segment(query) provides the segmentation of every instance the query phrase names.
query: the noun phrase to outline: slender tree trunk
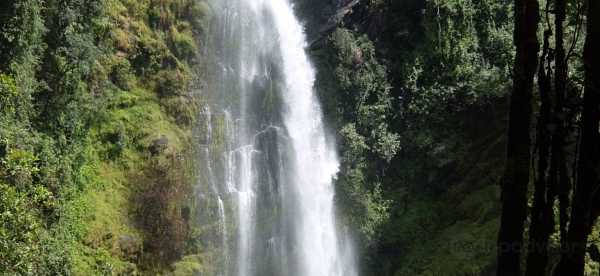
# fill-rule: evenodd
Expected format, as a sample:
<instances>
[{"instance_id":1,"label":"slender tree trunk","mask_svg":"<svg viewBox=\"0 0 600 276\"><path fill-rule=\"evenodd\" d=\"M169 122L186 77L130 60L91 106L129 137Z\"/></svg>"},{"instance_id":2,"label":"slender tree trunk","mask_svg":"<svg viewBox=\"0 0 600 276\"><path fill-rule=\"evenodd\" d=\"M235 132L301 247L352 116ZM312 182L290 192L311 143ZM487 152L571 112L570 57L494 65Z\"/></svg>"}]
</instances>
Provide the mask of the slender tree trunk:
<instances>
[{"instance_id":1,"label":"slender tree trunk","mask_svg":"<svg viewBox=\"0 0 600 276\"><path fill-rule=\"evenodd\" d=\"M567 225L568 219L569 195L571 188L567 167L565 155L565 139L566 135L565 126L565 118L567 117L565 113L564 104L566 97L566 89L568 66L564 45L564 22L566 18L566 0L555 0L554 11L555 9L555 76L555 115L554 124L556 128L553 138L552 162L551 167L555 182L551 183L558 189L559 203L560 228L561 242L561 247L566 246ZM549 207L548 212L553 212L553 209Z\"/></svg>"},{"instance_id":2,"label":"slender tree trunk","mask_svg":"<svg viewBox=\"0 0 600 276\"><path fill-rule=\"evenodd\" d=\"M548 128L551 121L551 99L550 95L551 85L550 73L546 71L546 62L550 63L552 62L548 59L550 30L544 32L543 48L538 71L538 83L541 102L537 126L537 133L536 138L539 155L537 162L537 177L535 183L534 197L529 234L528 254L526 272L526 276L533 276L544 275L548 258L547 251L548 237L549 235L547 227L549 220L547 212L547 206L551 205L551 199L546 194L552 194L551 187L548 187L547 174L551 142Z\"/></svg>"},{"instance_id":3,"label":"slender tree trunk","mask_svg":"<svg viewBox=\"0 0 600 276\"><path fill-rule=\"evenodd\" d=\"M516 49L516 55L514 65L513 88L509 118L506 164L502 186L502 209L501 222L498 240L497 275L515 276L520 274L521 251L523 242L523 233L524 223L527 213L527 190L530 174L530 130L533 81L536 72L539 47L537 35L539 16L539 4L537 0L515 0L515 25L514 38Z\"/></svg>"},{"instance_id":4,"label":"slender tree trunk","mask_svg":"<svg viewBox=\"0 0 600 276\"><path fill-rule=\"evenodd\" d=\"M598 1L590 0L593 4L589 3L587 36L586 43L585 64L589 74L586 72L586 90L589 86L593 96L591 96L593 103L590 104L591 113L593 113L593 121L590 126L595 123L596 129L600 128L599 124L600 120L600 51L598 47L600 47L600 4ZM593 138L595 159L592 162L590 169L593 173L593 180L596 185L593 191L592 197L591 220L587 233L591 233L600 214L600 133L596 131Z\"/></svg>"},{"instance_id":5,"label":"slender tree trunk","mask_svg":"<svg viewBox=\"0 0 600 276\"><path fill-rule=\"evenodd\" d=\"M568 172L567 163L564 152L564 143L563 145L563 151L558 161L561 167L559 171L559 185L558 189L559 205L559 229L561 244L561 250L565 249L567 245L567 227L569 220L570 195L571 191L571 179Z\"/></svg>"},{"instance_id":6,"label":"slender tree trunk","mask_svg":"<svg viewBox=\"0 0 600 276\"><path fill-rule=\"evenodd\" d=\"M588 236L592 228L597 213L596 208L598 203L593 200L597 198L598 189L600 185L600 135L599 131L600 115L600 23L600 0L588 0L587 25L587 34L584 52L585 78L584 104L583 108L581 132L581 145L579 157L578 173L571 213L571 219L567 239L567 248L563 253L557 269L557 275L584 276L584 263Z\"/></svg>"}]
</instances>

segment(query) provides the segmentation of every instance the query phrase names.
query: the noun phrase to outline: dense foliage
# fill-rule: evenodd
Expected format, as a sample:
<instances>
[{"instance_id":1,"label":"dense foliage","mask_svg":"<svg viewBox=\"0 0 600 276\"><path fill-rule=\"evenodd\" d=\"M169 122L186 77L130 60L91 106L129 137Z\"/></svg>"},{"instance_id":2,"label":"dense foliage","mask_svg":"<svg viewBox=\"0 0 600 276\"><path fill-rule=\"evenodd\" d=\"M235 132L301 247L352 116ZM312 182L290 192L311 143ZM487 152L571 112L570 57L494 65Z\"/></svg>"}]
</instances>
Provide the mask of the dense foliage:
<instances>
[{"instance_id":1,"label":"dense foliage","mask_svg":"<svg viewBox=\"0 0 600 276\"><path fill-rule=\"evenodd\" d=\"M512 85L514 51L513 44L514 18L512 1L471 0L467 1L320 1L302 0L298 9L308 21L307 28L312 39L311 49L319 73L317 87L332 128L337 130L341 148L342 165L337 181L337 200L347 222L356 230L365 274L402 275L489 275L496 271L496 244L500 213L500 188L504 166L508 102ZM569 66L566 98L553 100L566 108L565 113L556 117L567 125L568 130L555 134L563 137L566 151L576 150L577 116L582 79L581 60L576 58L582 51L581 17L584 5L579 1L566 1L565 44L570 55L566 57ZM552 34L557 1L540 1L540 12L543 16L540 28ZM550 265L557 265L560 244L558 229L549 232ZM597 245L592 241L585 272L595 276L598 258L593 253ZM540 117L544 91L534 96L533 116ZM541 121L542 136L553 132L558 125ZM546 49L548 74L552 74L554 48ZM531 165L539 160L540 144L533 144ZM529 183L530 205L534 200L534 185ZM567 154L567 162L575 162L576 152ZM558 200L554 213L559 228ZM536 129L531 128L531 136L536 136Z\"/></svg>"},{"instance_id":2,"label":"dense foliage","mask_svg":"<svg viewBox=\"0 0 600 276\"><path fill-rule=\"evenodd\" d=\"M190 181L186 163L179 162L190 137L191 125L195 117L195 99L188 94L192 73L191 67L199 64L196 53L209 16L208 6L203 2L180 0L154 1L11 0L0 3L0 275L96 275L171 270L170 265L184 255L196 253L198 248L187 246L186 241L192 240L189 216L182 217L183 205L192 203L184 194ZM143 244L155 242L157 235L164 235L163 231L181 242L168 244L165 254ZM191 265L177 265L178 270L192 273L201 268ZM149 223L145 215L162 218L157 224ZM160 149L154 147L158 140L164 141ZM157 191L154 182L159 182L162 190ZM144 208L157 208L154 212L140 207L142 200ZM173 227L163 230L165 224Z\"/></svg>"}]
</instances>

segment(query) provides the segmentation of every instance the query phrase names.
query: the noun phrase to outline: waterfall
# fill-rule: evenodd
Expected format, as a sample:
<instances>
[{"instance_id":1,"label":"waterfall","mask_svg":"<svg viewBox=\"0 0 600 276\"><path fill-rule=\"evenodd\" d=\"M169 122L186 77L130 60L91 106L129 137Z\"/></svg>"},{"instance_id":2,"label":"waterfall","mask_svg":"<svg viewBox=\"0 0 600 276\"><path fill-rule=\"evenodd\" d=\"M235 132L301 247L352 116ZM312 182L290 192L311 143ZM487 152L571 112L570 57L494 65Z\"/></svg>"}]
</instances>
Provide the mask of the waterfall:
<instances>
[{"instance_id":1,"label":"waterfall","mask_svg":"<svg viewBox=\"0 0 600 276\"><path fill-rule=\"evenodd\" d=\"M320 106L314 90L315 72L306 52L307 43L303 28L295 16L291 3L286 0L213 0L211 5L216 15L213 23L210 48L213 59L209 72L208 97L218 114L212 114L216 119L209 120L209 125L218 123L219 137L224 142L211 152L210 162L218 163L219 173L213 173L213 165L208 165L210 186L216 196L222 240L223 257L221 275L252 276L287 275L310 276L357 276L349 237L341 231L335 217L333 179L337 173L339 164L334 143L327 135ZM227 218L232 222L231 239L228 239ZM213 126L205 128L214 140ZM212 109L206 107L205 114Z\"/></svg>"},{"instance_id":2,"label":"waterfall","mask_svg":"<svg viewBox=\"0 0 600 276\"><path fill-rule=\"evenodd\" d=\"M214 141L213 138L213 129L212 125L213 115L209 106L205 106L203 110L203 118L205 122L203 148L203 162L205 170L206 178L210 188L210 191L216 199L217 203L219 231L221 236L221 242L220 246L223 251L222 255L223 259L223 265L227 266L229 262L229 253L228 249L229 245L228 239L227 218L222 194L217 185L217 180L213 168L213 161L211 151L212 145Z\"/></svg>"}]
</instances>

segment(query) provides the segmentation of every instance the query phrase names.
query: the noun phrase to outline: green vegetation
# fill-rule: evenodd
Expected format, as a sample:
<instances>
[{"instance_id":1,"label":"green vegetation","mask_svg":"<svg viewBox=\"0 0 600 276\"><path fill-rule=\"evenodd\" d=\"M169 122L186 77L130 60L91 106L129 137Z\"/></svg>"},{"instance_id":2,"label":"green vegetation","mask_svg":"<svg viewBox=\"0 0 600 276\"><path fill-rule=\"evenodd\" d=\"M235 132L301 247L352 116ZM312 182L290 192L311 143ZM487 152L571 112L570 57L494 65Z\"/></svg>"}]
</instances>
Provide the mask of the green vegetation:
<instances>
[{"instance_id":1,"label":"green vegetation","mask_svg":"<svg viewBox=\"0 0 600 276\"><path fill-rule=\"evenodd\" d=\"M309 20L308 29L313 42L310 49L318 69L317 88L332 129L336 129L341 148L341 169L336 182L338 207L358 238L364 275L493 275L497 270L496 248L501 212L501 183L511 183L505 171L505 162L521 171L535 171L529 181L524 177L523 197L529 205L513 212L505 205L508 223L519 223L518 212L531 211L519 236L525 241L515 262L540 267L541 273L530 271L528 275L542 275L544 268L548 274L561 258L568 269L554 275L567 275L580 265L568 262L585 257L585 275L598 275L598 230L592 226L598 213L597 195L588 187L597 181L580 180L586 177L595 177L592 153L577 151L582 128L583 62L589 67L597 63L597 51L589 50L582 60L584 27L593 28L593 24L585 22L586 1L539 1L541 18L539 37L547 38L542 58L543 63L534 86L533 113L527 116L528 102L513 101L513 109L523 115L512 119L511 126L538 117L538 124L521 133L519 137L536 137L536 142L522 151L533 153L527 162L505 161L509 104L513 87L513 69L517 78L524 78L524 68L515 68L514 6L512 1L468 0L427 1L411 0L389 1L362 1L348 9L355 1L329 1L303 0L299 6L300 13ZM522 248L539 245L538 240L547 244L547 263L535 261L536 250L529 254ZM570 215L579 225L572 227L570 241L565 237ZM538 208L535 202L546 196L553 201ZM551 147L552 166L541 161ZM597 137L597 124L590 123L589 137ZM542 235L536 232L539 214L543 214ZM524 54L525 64L532 64L537 54ZM523 26L535 25L531 16L525 16ZM537 12L534 1L519 1L534 7L530 14ZM583 201L568 202L577 192ZM588 230L589 243L574 241L576 235L583 242ZM525 43L531 48L532 36L522 38ZM598 8L588 7L588 19ZM579 178L581 190L571 187ZM518 269L500 275L518 275ZM594 85L588 80L588 91L594 91ZM542 143L544 138L553 140L552 145ZM505 197L505 202L516 202L515 198ZM517 87L517 98L524 91ZM544 113L550 103L550 115ZM544 73L549 77L544 87ZM577 174L587 170L585 177ZM588 114L591 121L598 118ZM588 101L596 103L592 95Z\"/></svg>"},{"instance_id":2,"label":"green vegetation","mask_svg":"<svg viewBox=\"0 0 600 276\"><path fill-rule=\"evenodd\" d=\"M91 275L152 274L175 270L176 275L189 275L185 271L202 269L202 258L186 257L179 265L171 266L185 255L197 254L199 248L192 243L194 227L190 221L189 205L194 204L189 192L193 178L187 156L198 100L187 93L192 79L192 68L202 62L195 56L206 28L210 12L205 2L186 0L152 0L68 1L11 0L0 3L0 218L0 275Z\"/></svg>"},{"instance_id":3,"label":"green vegetation","mask_svg":"<svg viewBox=\"0 0 600 276\"><path fill-rule=\"evenodd\" d=\"M493 275L500 266L499 275L541 275L554 269L557 275L598 275L600 271L600 232L596 220L600 214L598 104L600 51L596 51L600 7L595 0L524 0L517 3L535 6L529 15L542 14L534 26L515 13L512 1L480 0L388 0L348 1L298 0L297 10L307 22L313 60L318 70L316 86L330 129L335 130L342 164L336 182L336 203L344 223L354 232L363 275ZM189 93L203 75L203 50L212 12L206 0L4 0L0 2L0 275L215 275L218 251L214 241L218 226L212 223L215 200L196 201L192 184L203 177L196 174L202 162L193 162L192 128L197 122L200 104L205 100ZM505 241L516 242L520 249L497 257L498 229L517 229ZM223 148L224 121L215 115L211 150ZM270 113L279 99L275 90L269 90L255 102ZM517 139L506 136L508 124L521 126ZM513 35L515 23L538 35ZM235 222L228 222L228 231L235 231ZM498 260L508 256L509 262L498 265ZM534 251L540 242L546 250ZM586 35L589 51L583 51ZM538 58L541 66L529 66Z\"/></svg>"},{"instance_id":4,"label":"green vegetation","mask_svg":"<svg viewBox=\"0 0 600 276\"><path fill-rule=\"evenodd\" d=\"M510 71L513 53L512 46L511 4L494 1L405 1L368 1L354 7L352 12L330 33L314 35L328 35L313 46L313 55L319 69L318 88L326 113L333 127L340 130L342 165L337 184L337 198L342 212L360 237L365 274L402 275L481 275L493 270L499 211L499 191L497 187L502 170L504 143L505 101L510 85Z\"/></svg>"}]
</instances>

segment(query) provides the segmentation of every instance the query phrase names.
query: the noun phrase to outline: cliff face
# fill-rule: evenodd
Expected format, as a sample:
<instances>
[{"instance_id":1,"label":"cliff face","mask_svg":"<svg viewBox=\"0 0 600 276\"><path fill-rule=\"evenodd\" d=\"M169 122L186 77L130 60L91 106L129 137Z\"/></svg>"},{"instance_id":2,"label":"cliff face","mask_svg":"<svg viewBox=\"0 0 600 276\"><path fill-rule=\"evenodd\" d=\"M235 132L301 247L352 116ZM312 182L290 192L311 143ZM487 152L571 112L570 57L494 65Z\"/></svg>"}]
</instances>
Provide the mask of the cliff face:
<instances>
[{"instance_id":1,"label":"cliff face","mask_svg":"<svg viewBox=\"0 0 600 276\"><path fill-rule=\"evenodd\" d=\"M201 269L195 239L198 234L189 212L194 204L190 158L191 129L197 117L197 96L189 93L196 84L191 79L201 71L202 58L197 55L202 47L210 12L206 2L181 0L153 1L60 1L12 0L2 2L0 13L1 44L0 51L0 208L0 274L19 275L83 275L161 273L173 270L192 273ZM185 261L172 265L185 256Z\"/></svg>"}]
</instances>

